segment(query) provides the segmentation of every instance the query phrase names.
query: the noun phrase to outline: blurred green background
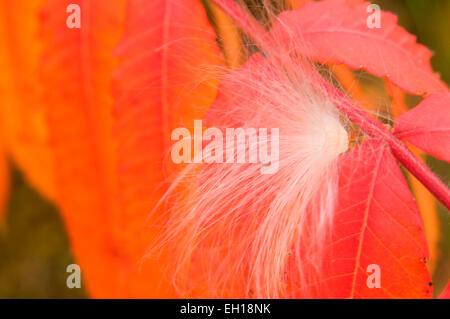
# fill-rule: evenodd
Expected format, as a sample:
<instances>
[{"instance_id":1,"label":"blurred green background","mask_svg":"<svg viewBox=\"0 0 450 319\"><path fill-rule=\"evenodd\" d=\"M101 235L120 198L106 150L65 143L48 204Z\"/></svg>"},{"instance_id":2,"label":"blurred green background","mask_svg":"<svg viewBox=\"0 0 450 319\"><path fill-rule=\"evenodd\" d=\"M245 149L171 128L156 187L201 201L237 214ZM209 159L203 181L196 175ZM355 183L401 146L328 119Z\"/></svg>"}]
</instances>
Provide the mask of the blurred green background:
<instances>
[{"instance_id":1,"label":"blurred green background","mask_svg":"<svg viewBox=\"0 0 450 319\"><path fill-rule=\"evenodd\" d=\"M5 224L0 225L0 298L82 298L87 296L83 289L69 289L66 285L67 276L66 269L67 265L74 263L69 247L69 242L61 219L56 208L46 201L27 185L22 176L17 170L13 169L11 195L8 206ZM434 51L435 55L432 60L433 68L440 73L443 79L450 85L450 0L380 0L372 3L380 5L382 9L392 11L398 15L400 24L412 33L417 35L419 42L426 45ZM435 295L441 291L450 276L450 218L447 210L440 206L441 234L441 256L433 281L435 285ZM429 165L446 183L450 185L450 165L430 158Z\"/></svg>"},{"instance_id":2,"label":"blurred green background","mask_svg":"<svg viewBox=\"0 0 450 319\"><path fill-rule=\"evenodd\" d=\"M83 289L69 289L66 285L66 278L70 274L66 272L66 267L74 262L69 247L69 242L60 216L56 208L46 201L31 188L26 183L20 173L14 169L12 175L12 190L6 218L6 224L0 226L0 298L80 298L85 296Z\"/></svg>"}]
</instances>

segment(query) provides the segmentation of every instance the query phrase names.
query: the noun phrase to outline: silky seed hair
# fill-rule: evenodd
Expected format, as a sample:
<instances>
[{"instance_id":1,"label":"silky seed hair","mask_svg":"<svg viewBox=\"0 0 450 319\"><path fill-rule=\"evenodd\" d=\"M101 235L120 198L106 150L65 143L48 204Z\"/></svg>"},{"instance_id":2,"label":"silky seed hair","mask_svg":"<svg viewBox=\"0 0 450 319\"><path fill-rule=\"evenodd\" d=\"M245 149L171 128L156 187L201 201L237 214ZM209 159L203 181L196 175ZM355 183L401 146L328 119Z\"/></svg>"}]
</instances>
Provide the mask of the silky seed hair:
<instances>
[{"instance_id":1,"label":"silky seed hair","mask_svg":"<svg viewBox=\"0 0 450 319\"><path fill-rule=\"evenodd\" d=\"M207 298L271 298L307 296L309 287L320 278L322 255L325 241L331 233L330 226L335 212L338 187L338 174L336 160L339 155L347 151L349 143L345 120L335 107L336 102L317 81L318 71L314 65L281 44L274 42L265 44L263 51L255 53L237 70L224 72L220 77L219 93L203 120L207 127L216 127L226 136L226 128L263 128L279 130L279 157L278 170L272 174L260 174L265 159L258 158L257 163L186 163L158 205L165 205L168 218L162 226L162 237L150 248L148 257L154 255L163 245L173 253L173 263L167 266L167 272L180 296ZM248 140L245 145L246 154L256 152L271 139L269 135L264 139ZM271 7L267 7L273 19L277 18ZM223 153L227 153L227 145L224 141ZM293 38L292 43L302 40ZM204 142L203 149L209 145Z\"/></svg>"}]
</instances>

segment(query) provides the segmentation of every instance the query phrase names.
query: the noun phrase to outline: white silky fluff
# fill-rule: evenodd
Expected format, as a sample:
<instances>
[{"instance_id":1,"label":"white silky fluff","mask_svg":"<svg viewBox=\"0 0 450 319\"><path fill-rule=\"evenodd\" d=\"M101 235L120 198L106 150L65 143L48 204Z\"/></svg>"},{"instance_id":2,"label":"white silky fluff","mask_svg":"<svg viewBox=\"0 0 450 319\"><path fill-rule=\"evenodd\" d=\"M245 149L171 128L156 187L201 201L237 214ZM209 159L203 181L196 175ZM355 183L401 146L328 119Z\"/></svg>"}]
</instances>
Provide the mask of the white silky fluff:
<instances>
[{"instance_id":1,"label":"white silky fluff","mask_svg":"<svg viewBox=\"0 0 450 319\"><path fill-rule=\"evenodd\" d=\"M174 181L161 202L166 201L168 220L162 225L165 231L160 240L150 251L154 252L163 245L167 245L173 254L173 264L167 271L182 297L225 298L271 298L308 296L307 290L320 276L324 240L330 235L330 228L336 204L338 186L337 157L348 150L348 135L341 117L325 90L312 79L318 75L314 67L290 52L279 52L275 49L265 57L256 53L239 69L223 76L217 98L207 116L207 125L222 129L233 128L279 128L279 170L274 174L261 174L261 163L251 164L224 163L212 164L187 164ZM247 151L257 151L261 145L257 142L247 144Z\"/></svg>"}]
</instances>

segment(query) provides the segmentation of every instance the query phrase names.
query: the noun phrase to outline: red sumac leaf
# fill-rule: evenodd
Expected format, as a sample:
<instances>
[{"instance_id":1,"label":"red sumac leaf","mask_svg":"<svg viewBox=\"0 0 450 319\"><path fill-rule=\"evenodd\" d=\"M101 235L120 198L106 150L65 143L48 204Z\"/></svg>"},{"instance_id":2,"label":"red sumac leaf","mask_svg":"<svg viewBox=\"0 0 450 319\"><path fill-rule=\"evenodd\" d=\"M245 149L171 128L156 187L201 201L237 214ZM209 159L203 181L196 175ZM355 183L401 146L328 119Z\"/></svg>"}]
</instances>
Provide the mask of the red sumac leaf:
<instances>
[{"instance_id":1,"label":"red sumac leaf","mask_svg":"<svg viewBox=\"0 0 450 319\"><path fill-rule=\"evenodd\" d=\"M437 92L428 96L417 106L413 109L401 115L397 120L395 126L395 133L399 138L412 144L437 158L450 162L450 92Z\"/></svg>"},{"instance_id":2,"label":"red sumac leaf","mask_svg":"<svg viewBox=\"0 0 450 319\"><path fill-rule=\"evenodd\" d=\"M430 64L431 52L425 47L416 43L416 38L397 25L397 17L389 12L381 12L381 28L370 29L367 25L367 19L369 15L366 11L369 3L363 2L357 5L351 5L338 0L328 0L319 2L311 2L294 11L287 11L280 14L271 31L272 36L291 48L313 60L323 63L343 63L355 69L364 69L376 76L388 78L392 83L413 94L427 93L446 89L446 85L433 72Z\"/></svg>"},{"instance_id":3,"label":"red sumac leaf","mask_svg":"<svg viewBox=\"0 0 450 319\"><path fill-rule=\"evenodd\" d=\"M324 256L322 277L312 288L313 297L332 298L430 298L432 294L431 279L425 264L428 257L427 246L423 230L423 225L417 206L399 167L388 148L378 141L372 140L364 143L357 148L341 157L339 161L340 174L338 206L332 229L332 235ZM380 274L380 288L370 288L367 282L374 271L369 265L379 266Z\"/></svg>"}]
</instances>

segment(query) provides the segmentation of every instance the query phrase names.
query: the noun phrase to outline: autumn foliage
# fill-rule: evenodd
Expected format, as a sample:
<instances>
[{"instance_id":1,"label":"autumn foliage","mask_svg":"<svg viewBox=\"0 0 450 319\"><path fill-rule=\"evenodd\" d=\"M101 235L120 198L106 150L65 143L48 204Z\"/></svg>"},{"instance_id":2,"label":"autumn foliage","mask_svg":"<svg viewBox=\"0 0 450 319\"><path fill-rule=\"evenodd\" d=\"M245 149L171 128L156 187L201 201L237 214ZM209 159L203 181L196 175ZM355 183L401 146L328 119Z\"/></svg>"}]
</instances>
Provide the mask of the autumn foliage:
<instances>
[{"instance_id":1,"label":"autumn foliage","mask_svg":"<svg viewBox=\"0 0 450 319\"><path fill-rule=\"evenodd\" d=\"M0 6L0 203L4 204L8 188L8 157L24 173L29 183L61 210L77 263L81 266L91 298L275 297L306 298L432 298L431 275L437 252L436 202L450 206L450 191L421 160L424 153L450 163L450 91L430 65L431 52L398 24L396 16L389 12L381 12L382 28L367 28L367 2L356 0L280 1L279 14L268 7L268 20L263 23L244 9L245 3L225 0L108 0L107 6L103 0L2 0ZM323 229L316 224L324 222L312 213L303 219L295 213L323 211L315 205L329 200L327 173L315 184L297 184L296 173L302 178L314 171L300 166L307 161L291 154L292 144L281 146L279 175L261 177L240 168L227 170L218 164L197 167L178 183L186 168L170 162L171 132L178 127L192 128L194 120L201 119L218 128L243 126L280 127L287 136L324 130L321 118L310 117L306 107L296 113L285 107L292 97L292 105L300 101L334 106L321 112L342 124L346 140L320 171L336 171L336 198L331 217ZM392 102L382 111L354 74L359 69L383 80ZM68 4L80 5L81 28L67 28ZM367 266L376 264L381 270L381 288L369 288ZM404 103L406 93L424 98L410 111ZM279 285L264 287L264 279L271 276L260 269L272 269ZM320 264L309 253L320 239ZM278 204L286 220L268 216ZM304 191L312 194L308 203L296 203ZM192 198L201 199L205 205L192 203ZM265 237L264 226L275 235ZM297 89L315 92L296 95ZM282 156L292 156L290 163L283 162ZM298 127L289 122L299 116ZM202 197L204 191L217 197ZM202 215L211 208L215 214ZM286 248L282 256L276 250Z\"/></svg>"}]
</instances>

